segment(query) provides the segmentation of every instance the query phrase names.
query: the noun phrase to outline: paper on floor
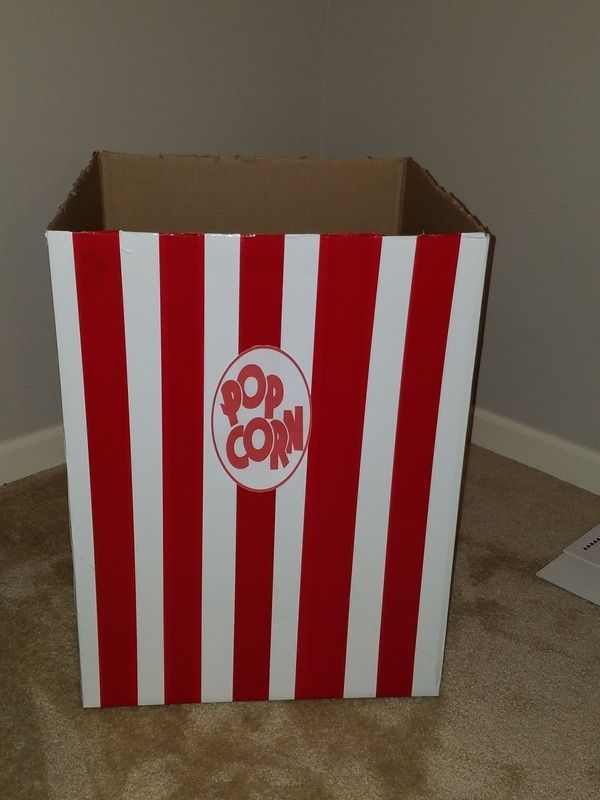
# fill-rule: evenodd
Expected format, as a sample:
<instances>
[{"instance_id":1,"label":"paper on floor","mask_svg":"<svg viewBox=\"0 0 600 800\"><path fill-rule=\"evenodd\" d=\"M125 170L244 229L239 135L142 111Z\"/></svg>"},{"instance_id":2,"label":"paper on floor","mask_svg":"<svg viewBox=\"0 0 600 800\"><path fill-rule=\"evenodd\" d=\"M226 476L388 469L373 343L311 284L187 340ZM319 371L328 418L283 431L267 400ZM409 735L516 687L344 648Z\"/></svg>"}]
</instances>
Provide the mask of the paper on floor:
<instances>
[{"instance_id":1,"label":"paper on floor","mask_svg":"<svg viewBox=\"0 0 600 800\"><path fill-rule=\"evenodd\" d=\"M591 602L600 605L600 525L597 525L570 545L564 548L562 554L537 573L538 576Z\"/></svg>"}]
</instances>

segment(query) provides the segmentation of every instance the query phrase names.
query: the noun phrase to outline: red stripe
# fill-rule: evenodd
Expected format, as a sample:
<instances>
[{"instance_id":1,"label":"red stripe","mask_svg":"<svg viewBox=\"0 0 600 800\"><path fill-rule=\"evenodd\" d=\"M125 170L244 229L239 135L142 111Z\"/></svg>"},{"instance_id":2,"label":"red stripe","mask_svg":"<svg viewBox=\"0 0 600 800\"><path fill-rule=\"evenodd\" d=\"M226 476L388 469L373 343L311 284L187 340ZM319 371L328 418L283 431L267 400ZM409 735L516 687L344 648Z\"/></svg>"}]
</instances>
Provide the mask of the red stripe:
<instances>
[{"instance_id":1,"label":"red stripe","mask_svg":"<svg viewBox=\"0 0 600 800\"><path fill-rule=\"evenodd\" d=\"M101 706L137 705L137 656L134 545L128 395L119 237L117 232L75 233L73 239L86 411L94 545Z\"/></svg>"},{"instance_id":2,"label":"red stripe","mask_svg":"<svg viewBox=\"0 0 600 800\"><path fill-rule=\"evenodd\" d=\"M460 235L420 236L417 241L407 326L396 434L380 636L377 690L378 696L403 696L412 694L414 656L419 606L422 569L436 429L447 338L460 240Z\"/></svg>"},{"instance_id":3,"label":"red stripe","mask_svg":"<svg viewBox=\"0 0 600 800\"><path fill-rule=\"evenodd\" d=\"M381 244L380 236L321 236L312 381L312 431L308 457L297 654L296 696L300 698L319 697L341 697L343 693L347 631L356 509L366 393Z\"/></svg>"},{"instance_id":4,"label":"red stripe","mask_svg":"<svg viewBox=\"0 0 600 800\"><path fill-rule=\"evenodd\" d=\"M269 699L269 676L275 512L275 490L262 493L252 492L237 486L237 503L233 700ZM284 240L283 236L242 236L240 252L240 292L239 347L240 353L256 345L280 346Z\"/></svg>"},{"instance_id":5,"label":"red stripe","mask_svg":"<svg viewBox=\"0 0 600 800\"><path fill-rule=\"evenodd\" d=\"M164 582L164 674L166 703L200 701L202 512L204 375L204 238L200 235L160 235L160 280L161 302L163 460L163 560Z\"/></svg>"}]
</instances>

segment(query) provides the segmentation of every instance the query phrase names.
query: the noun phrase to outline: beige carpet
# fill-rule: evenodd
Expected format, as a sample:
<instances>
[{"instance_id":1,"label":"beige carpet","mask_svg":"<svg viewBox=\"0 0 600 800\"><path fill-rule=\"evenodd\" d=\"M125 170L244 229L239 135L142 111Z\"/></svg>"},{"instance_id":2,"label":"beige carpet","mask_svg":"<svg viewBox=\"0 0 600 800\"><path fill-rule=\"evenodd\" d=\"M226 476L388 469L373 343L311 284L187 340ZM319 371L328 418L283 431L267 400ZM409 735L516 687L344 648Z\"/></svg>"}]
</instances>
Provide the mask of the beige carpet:
<instances>
[{"instance_id":1,"label":"beige carpet","mask_svg":"<svg viewBox=\"0 0 600 800\"><path fill-rule=\"evenodd\" d=\"M184 800L219 798L315 798L439 798L443 800L480 800L498 798L581 800L600 797L599 753L600 715L600 609L537 579L534 572L569 542L600 521L600 498L487 452L473 448L470 459L455 572L442 698L438 699L250 704L83 711L80 706L64 475L61 468L0 488L0 562L1 800L33 799Z\"/></svg>"}]
</instances>

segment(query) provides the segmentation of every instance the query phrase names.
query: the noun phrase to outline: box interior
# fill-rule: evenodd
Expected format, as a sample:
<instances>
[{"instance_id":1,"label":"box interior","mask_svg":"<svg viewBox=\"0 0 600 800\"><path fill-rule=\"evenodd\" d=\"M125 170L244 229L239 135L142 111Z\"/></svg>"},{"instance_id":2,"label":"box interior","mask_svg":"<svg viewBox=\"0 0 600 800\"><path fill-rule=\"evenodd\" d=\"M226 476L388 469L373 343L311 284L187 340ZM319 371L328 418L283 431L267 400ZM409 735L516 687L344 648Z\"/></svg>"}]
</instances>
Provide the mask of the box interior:
<instances>
[{"instance_id":1,"label":"box interior","mask_svg":"<svg viewBox=\"0 0 600 800\"><path fill-rule=\"evenodd\" d=\"M486 230L479 221L452 195L441 188L430 175L411 158L387 159L252 158L179 155L141 156L104 152L95 153L75 184L66 201L50 224L48 229L76 231L116 230L171 232L242 233L353 233L405 234L470 232Z\"/></svg>"}]
</instances>

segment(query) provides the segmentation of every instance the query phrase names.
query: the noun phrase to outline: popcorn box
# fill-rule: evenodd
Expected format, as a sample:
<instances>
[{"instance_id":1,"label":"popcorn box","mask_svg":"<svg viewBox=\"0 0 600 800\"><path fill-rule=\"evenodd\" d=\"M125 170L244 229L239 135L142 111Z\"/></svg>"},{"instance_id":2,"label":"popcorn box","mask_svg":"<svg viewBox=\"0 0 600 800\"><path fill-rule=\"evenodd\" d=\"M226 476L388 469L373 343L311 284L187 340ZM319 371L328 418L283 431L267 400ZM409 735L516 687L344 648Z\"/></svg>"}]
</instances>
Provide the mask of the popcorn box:
<instances>
[{"instance_id":1,"label":"popcorn box","mask_svg":"<svg viewBox=\"0 0 600 800\"><path fill-rule=\"evenodd\" d=\"M411 159L270 159L127 155L96 152L47 231L59 354L83 699L85 707L213 701L435 695L440 686L456 525L490 235L476 219Z\"/></svg>"}]
</instances>

